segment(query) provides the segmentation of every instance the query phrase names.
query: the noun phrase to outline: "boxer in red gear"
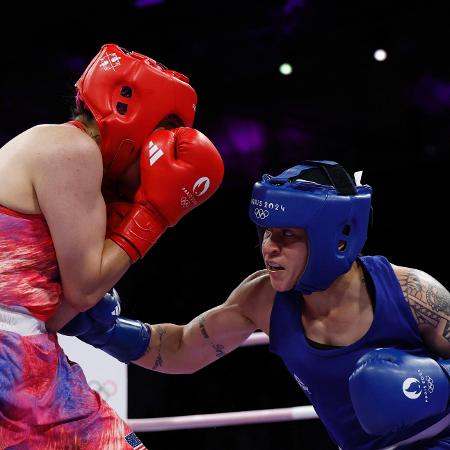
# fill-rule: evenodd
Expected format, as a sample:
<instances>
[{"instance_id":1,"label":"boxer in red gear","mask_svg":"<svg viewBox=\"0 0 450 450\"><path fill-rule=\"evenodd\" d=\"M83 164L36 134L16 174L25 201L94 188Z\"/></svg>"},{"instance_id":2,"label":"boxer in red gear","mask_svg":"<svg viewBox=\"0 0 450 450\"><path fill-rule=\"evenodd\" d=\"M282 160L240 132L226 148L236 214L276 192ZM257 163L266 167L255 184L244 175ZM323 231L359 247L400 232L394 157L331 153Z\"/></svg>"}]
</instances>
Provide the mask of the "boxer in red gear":
<instances>
[{"instance_id":1,"label":"boxer in red gear","mask_svg":"<svg viewBox=\"0 0 450 450\"><path fill-rule=\"evenodd\" d=\"M113 44L106 44L91 62L77 84L77 107L72 121L65 124L37 125L23 132L5 144L0 151L0 175L3 183L0 192L0 367L0 448L29 449L53 448L88 449L132 449L139 440L128 426L88 384L80 367L67 359L57 340L56 331L73 317L97 304L130 267L132 260L126 251L109 238L112 229L125 220L133 205L124 203L122 209L107 209L105 201L125 197L166 218L168 226L174 225L173 217L180 218L186 212L180 202L179 193L166 186L162 197L156 191L151 194L140 183L139 155L144 144L157 128L193 125L196 96L186 77L168 69L142 54L127 51ZM209 195L219 187L223 173L223 164L213 144L209 142L206 151L209 167L199 173L185 165L180 176L179 160L170 160L163 171L152 175L156 183L167 177L175 179L179 176L212 179ZM193 151L196 166L201 166L202 155L196 154L196 141L186 137L181 149L170 134L159 143L184 152L187 161ZM190 130L196 137L202 133Z\"/></svg>"}]
</instances>

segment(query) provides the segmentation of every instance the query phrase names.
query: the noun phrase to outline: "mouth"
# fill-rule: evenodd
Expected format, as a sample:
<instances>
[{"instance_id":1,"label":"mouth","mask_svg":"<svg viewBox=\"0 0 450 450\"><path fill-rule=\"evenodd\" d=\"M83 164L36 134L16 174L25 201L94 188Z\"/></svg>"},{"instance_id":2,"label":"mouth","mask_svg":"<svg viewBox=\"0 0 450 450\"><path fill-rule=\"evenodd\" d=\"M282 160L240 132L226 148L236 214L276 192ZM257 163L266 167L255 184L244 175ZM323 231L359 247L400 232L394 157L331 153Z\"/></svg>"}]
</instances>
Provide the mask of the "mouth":
<instances>
[{"instance_id":1,"label":"mouth","mask_svg":"<svg viewBox=\"0 0 450 450\"><path fill-rule=\"evenodd\" d=\"M284 267L283 267L277 263L273 262L266 261L266 267L269 272L275 272L283 270L285 270Z\"/></svg>"}]
</instances>

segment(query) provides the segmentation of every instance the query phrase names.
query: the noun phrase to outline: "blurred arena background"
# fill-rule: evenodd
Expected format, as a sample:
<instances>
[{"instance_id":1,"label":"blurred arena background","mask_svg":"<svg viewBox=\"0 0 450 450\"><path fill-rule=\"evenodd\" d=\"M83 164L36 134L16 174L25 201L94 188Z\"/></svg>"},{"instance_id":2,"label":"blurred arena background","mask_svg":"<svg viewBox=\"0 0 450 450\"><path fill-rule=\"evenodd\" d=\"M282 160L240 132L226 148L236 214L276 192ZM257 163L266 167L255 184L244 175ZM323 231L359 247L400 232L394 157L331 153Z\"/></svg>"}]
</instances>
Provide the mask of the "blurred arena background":
<instances>
[{"instance_id":1,"label":"blurred arena background","mask_svg":"<svg viewBox=\"0 0 450 450\"><path fill-rule=\"evenodd\" d=\"M374 223L365 252L387 256L395 263L428 271L449 288L449 221L447 217L450 146L450 31L445 1L348 0L222 1L125 0L121 1L10 3L10 12L2 12L0 144L4 143L17 133L37 123L57 123L67 121L73 97L73 85L102 44L112 42L143 53L188 76L199 97L195 127L207 134L223 154L226 169L224 183L216 196L167 232L141 263L135 264L117 286L126 316L154 323L164 322L185 323L199 313L220 303L245 276L261 267L256 232L246 214L252 183L264 172L275 174L282 168L310 158L336 160L352 171L364 170L363 181L374 187ZM264 346L242 348L193 375L162 375L129 365L129 418L157 417L297 406L308 402L279 359ZM166 450L184 447L200 450L335 450L319 420L296 422L137 434L150 449Z\"/></svg>"}]
</instances>

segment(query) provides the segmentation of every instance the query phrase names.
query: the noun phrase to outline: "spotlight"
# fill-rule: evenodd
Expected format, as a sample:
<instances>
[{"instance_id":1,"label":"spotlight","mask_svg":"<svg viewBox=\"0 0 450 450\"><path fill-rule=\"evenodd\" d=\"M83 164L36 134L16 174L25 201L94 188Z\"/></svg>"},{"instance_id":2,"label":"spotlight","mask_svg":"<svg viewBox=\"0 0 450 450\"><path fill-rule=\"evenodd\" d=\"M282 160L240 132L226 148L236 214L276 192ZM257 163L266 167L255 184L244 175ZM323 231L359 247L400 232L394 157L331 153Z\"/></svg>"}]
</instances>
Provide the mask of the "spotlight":
<instances>
[{"instance_id":1,"label":"spotlight","mask_svg":"<svg viewBox=\"0 0 450 450\"><path fill-rule=\"evenodd\" d=\"M380 61L380 62L385 60L387 58L387 54L385 50L383 49L377 49L374 53L373 57L374 55L375 60Z\"/></svg>"},{"instance_id":2,"label":"spotlight","mask_svg":"<svg viewBox=\"0 0 450 450\"><path fill-rule=\"evenodd\" d=\"M284 75L289 75L291 74L293 70L292 66L288 63L284 63L279 66L279 72Z\"/></svg>"}]
</instances>

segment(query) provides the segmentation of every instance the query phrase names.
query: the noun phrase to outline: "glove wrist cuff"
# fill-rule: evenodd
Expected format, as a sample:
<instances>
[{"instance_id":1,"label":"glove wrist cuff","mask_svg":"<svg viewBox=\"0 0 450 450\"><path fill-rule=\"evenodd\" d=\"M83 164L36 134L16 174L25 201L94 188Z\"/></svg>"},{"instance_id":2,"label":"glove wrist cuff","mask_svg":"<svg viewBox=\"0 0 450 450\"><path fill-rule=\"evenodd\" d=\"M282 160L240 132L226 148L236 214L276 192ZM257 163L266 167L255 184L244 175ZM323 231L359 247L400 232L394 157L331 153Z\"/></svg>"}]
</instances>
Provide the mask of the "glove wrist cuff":
<instances>
[{"instance_id":1,"label":"glove wrist cuff","mask_svg":"<svg viewBox=\"0 0 450 450\"><path fill-rule=\"evenodd\" d=\"M167 228L167 223L157 211L141 205L134 204L118 227L112 231L110 238L126 252L130 256L132 263L143 257L148 251L152 247Z\"/></svg>"},{"instance_id":2,"label":"glove wrist cuff","mask_svg":"<svg viewBox=\"0 0 450 450\"><path fill-rule=\"evenodd\" d=\"M133 246L131 242L130 242L122 236L114 232L113 231L109 237L109 238L125 251L131 259L131 263L134 263L138 261L141 257L141 255L137 249Z\"/></svg>"}]
</instances>

